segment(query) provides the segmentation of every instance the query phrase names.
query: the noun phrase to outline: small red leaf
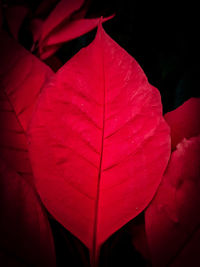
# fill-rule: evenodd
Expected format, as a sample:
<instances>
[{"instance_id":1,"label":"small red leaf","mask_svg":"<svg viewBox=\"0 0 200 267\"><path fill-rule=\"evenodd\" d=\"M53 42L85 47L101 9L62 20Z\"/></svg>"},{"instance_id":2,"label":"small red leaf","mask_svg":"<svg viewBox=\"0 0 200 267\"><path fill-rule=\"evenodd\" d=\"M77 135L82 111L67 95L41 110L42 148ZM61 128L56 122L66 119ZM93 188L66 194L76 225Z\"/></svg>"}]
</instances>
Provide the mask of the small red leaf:
<instances>
[{"instance_id":1,"label":"small red leaf","mask_svg":"<svg viewBox=\"0 0 200 267\"><path fill-rule=\"evenodd\" d=\"M172 147L172 149L175 149L177 144L181 142L183 138L190 138L199 134L200 134L200 122L199 118L200 114L200 98L192 98L188 100L182 105L175 110L167 113L166 115L165 113L165 118L171 129Z\"/></svg>"},{"instance_id":2,"label":"small red leaf","mask_svg":"<svg viewBox=\"0 0 200 267\"><path fill-rule=\"evenodd\" d=\"M58 44L54 45L45 47L41 54L40 55L41 60L45 60L43 61L48 60L46 59L52 56L52 55L56 53L56 51L60 48L62 44Z\"/></svg>"},{"instance_id":3,"label":"small red leaf","mask_svg":"<svg viewBox=\"0 0 200 267\"><path fill-rule=\"evenodd\" d=\"M199 212L200 208L200 179L200 136L187 140L183 140L177 147L177 150L173 152L168 167L156 196L146 211L145 218L146 230L152 259L154 266L199 266L200 264L199 256L200 240L200 235L199 231L200 227L200 216ZM197 263L193 261L197 259Z\"/></svg>"},{"instance_id":4,"label":"small red leaf","mask_svg":"<svg viewBox=\"0 0 200 267\"><path fill-rule=\"evenodd\" d=\"M71 23L70 22L66 28L66 25L65 25L61 27L54 33L52 33L46 41L44 46L48 46L58 44L69 41L78 37L85 34L93 29L98 26L99 22L99 18L95 18L93 19L82 19L76 20ZM105 22L110 19L114 17L112 16L102 19L102 22Z\"/></svg>"},{"instance_id":5,"label":"small red leaf","mask_svg":"<svg viewBox=\"0 0 200 267\"><path fill-rule=\"evenodd\" d=\"M30 153L38 190L45 205L58 221L81 240L90 250L91 258L96 259L101 244L113 233L142 211L151 200L159 184L169 158L170 148L169 129L162 116L162 109L159 91L149 84L143 71L135 60L106 34L100 25L96 38L88 47L83 49L69 61L57 72L56 77L43 91L29 131L30 141Z\"/></svg>"},{"instance_id":6,"label":"small red leaf","mask_svg":"<svg viewBox=\"0 0 200 267\"><path fill-rule=\"evenodd\" d=\"M79 10L84 3L84 0L77 0L71 1L61 0L56 6L41 26L41 29L37 30L33 34L35 40L38 36L39 38L39 54L41 58L41 59L45 59L49 57L55 53L60 47L60 44L56 43L58 44L52 46L46 47L45 43L51 34L54 34L64 22L65 28L67 23L68 24L73 13Z\"/></svg>"},{"instance_id":7,"label":"small red leaf","mask_svg":"<svg viewBox=\"0 0 200 267\"><path fill-rule=\"evenodd\" d=\"M99 18L94 18L96 19L84 19L74 20L66 25L64 25L58 29L54 32L50 34L48 38L42 43L41 47L43 47L41 50L41 56L40 54L41 59L45 59L50 56L57 51L60 47L62 43L69 41L78 37L94 29L99 23ZM112 16L102 19L102 23L107 21L114 17Z\"/></svg>"},{"instance_id":8,"label":"small red leaf","mask_svg":"<svg viewBox=\"0 0 200 267\"><path fill-rule=\"evenodd\" d=\"M0 204L1 207L0 212L0 266L56 266L52 233L46 216L42 208L39 200L32 188L28 183L14 171L4 163L2 159L0 158Z\"/></svg>"},{"instance_id":9,"label":"small red leaf","mask_svg":"<svg viewBox=\"0 0 200 267\"><path fill-rule=\"evenodd\" d=\"M75 0L71 1L61 0L56 6L45 21L43 25L41 40L44 40L49 34L52 31L57 27L65 20L69 19L72 14L80 9L84 2L84 0Z\"/></svg>"},{"instance_id":10,"label":"small red leaf","mask_svg":"<svg viewBox=\"0 0 200 267\"><path fill-rule=\"evenodd\" d=\"M42 59L45 59L50 56L58 50L63 42L66 42L76 38L88 32L97 27L100 18L88 19L84 18L88 6L84 2L84 0L80 0L70 1L61 0L50 14L48 18L44 22L41 28L41 35L39 39L39 54ZM102 20L104 22L112 18L114 16L111 16ZM36 36L39 36L38 30L34 35L34 39L36 39Z\"/></svg>"}]
</instances>

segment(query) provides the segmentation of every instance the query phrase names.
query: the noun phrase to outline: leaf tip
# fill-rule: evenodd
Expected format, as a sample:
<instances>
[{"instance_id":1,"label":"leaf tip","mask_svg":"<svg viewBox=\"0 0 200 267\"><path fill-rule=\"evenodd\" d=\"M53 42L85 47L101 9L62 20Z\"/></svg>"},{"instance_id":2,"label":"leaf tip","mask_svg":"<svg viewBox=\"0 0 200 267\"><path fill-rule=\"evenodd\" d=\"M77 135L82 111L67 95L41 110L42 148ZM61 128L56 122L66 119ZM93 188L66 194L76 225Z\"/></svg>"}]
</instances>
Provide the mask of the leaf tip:
<instances>
[{"instance_id":1,"label":"leaf tip","mask_svg":"<svg viewBox=\"0 0 200 267\"><path fill-rule=\"evenodd\" d=\"M103 25L102 27L103 20L103 16L102 16L99 18L98 29L97 33L102 30L103 30Z\"/></svg>"},{"instance_id":2,"label":"leaf tip","mask_svg":"<svg viewBox=\"0 0 200 267\"><path fill-rule=\"evenodd\" d=\"M95 39L100 40L102 39L102 36L105 32L103 28L103 25L102 25L104 21L104 19L102 15L99 19L99 21L96 35Z\"/></svg>"},{"instance_id":3,"label":"leaf tip","mask_svg":"<svg viewBox=\"0 0 200 267\"><path fill-rule=\"evenodd\" d=\"M112 15L108 17L104 18L103 17L102 15L99 19L97 32L96 37L97 37L101 38L102 34L106 34L105 33L103 26L103 23L113 18L114 16L115 18L115 14Z\"/></svg>"}]
</instances>

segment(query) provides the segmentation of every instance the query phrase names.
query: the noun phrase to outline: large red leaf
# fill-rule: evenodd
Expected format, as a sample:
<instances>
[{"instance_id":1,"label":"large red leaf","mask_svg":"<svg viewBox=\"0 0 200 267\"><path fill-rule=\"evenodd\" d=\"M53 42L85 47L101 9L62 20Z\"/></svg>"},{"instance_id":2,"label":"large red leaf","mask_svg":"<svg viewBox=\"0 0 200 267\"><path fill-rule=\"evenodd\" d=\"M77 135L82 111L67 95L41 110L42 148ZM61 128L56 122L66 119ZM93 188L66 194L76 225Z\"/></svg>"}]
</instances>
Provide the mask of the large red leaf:
<instances>
[{"instance_id":1,"label":"large red leaf","mask_svg":"<svg viewBox=\"0 0 200 267\"><path fill-rule=\"evenodd\" d=\"M95 39L88 47L83 49L69 61L57 72L56 77L43 91L29 131L30 153L38 190L45 205L54 216L60 222L75 235L90 249L91 257L96 258L101 244L113 233L142 211L151 200L159 184L168 160L170 151L170 140L168 127L162 117L162 109L159 91L149 84L144 73L136 61L104 32L100 25Z\"/></svg>"},{"instance_id":2,"label":"large red leaf","mask_svg":"<svg viewBox=\"0 0 200 267\"><path fill-rule=\"evenodd\" d=\"M0 237L0 266L56 266L52 233L46 216L42 208L39 200L34 191L27 182L14 171L4 163L4 162L0 157L0 177L1 175L0 184Z\"/></svg>"},{"instance_id":3,"label":"large red leaf","mask_svg":"<svg viewBox=\"0 0 200 267\"><path fill-rule=\"evenodd\" d=\"M199 121L200 113L200 98L192 98L188 100L182 105L175 110L167 113L166 115L165 113L165 118L167 122L171 129L172 149L175 149L177 144L182 141L183 138L190 138L199 134L200 134L200 119Z\"/></svg>"},{"instance_id":4,"label":"large red leaf","mask_svg":"<svg viewBox=\"0 0 200 267\"><path fill-rule=\"evenodd\" d=\"M48 221L45 215L35 191L30 185L33 181L31 168L28 153L26 136L25 132L38 95L44 83L49 75L53 73L50 69L24 49L13 40L8 37L6 33L1 32L0 57L1 57L0 72L0 172L0 208L0 245L1 249L0 254L0 266L55 266L55 255L52 235Z\"/></svg>"},{"instance_id":5,"label":"large red leaf","mask_svg":"<svg viewBox=\"0 0 200 267\"><path fill-rule=\"evenodd\" d=\"M1 34L0 55L1 60L0 69L0 156L19 174L31 182L32 180L32 172L27 147L26 130L36 102L44 83L53 72L44 64L18 44L12 39L7 36L7 34L2 32Z\"/></svg>"},{"instance_id":6,"label":"large red leaf","mask_svg":"<svg viewBox=\"0 0 200 267\"><path fill-rule=\"evenodd\" d=\"M200 206L200 140L200 136L187 140L185 139L177 146L177 150L173 152L168 167L156 196L146 211L145 218L147 236L152 259L154 266L200 266L200 260L199 256L200 248L200 212L199 214Z\"/></svg>"}]
</instances>

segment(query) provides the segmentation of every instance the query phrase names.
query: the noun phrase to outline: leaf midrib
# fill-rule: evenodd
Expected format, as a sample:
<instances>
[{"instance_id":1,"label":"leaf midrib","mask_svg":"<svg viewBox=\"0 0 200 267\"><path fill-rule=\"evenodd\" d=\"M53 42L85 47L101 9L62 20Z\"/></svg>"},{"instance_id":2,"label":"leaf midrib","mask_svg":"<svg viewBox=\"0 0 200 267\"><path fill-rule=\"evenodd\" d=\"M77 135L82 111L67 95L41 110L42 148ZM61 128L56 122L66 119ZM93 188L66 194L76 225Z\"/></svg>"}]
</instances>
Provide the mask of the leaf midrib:
<instances>
[{"instance_id":1,"label":"leaf midrib","mask_svg":"<svg viewBox=\"0 0 200 267\"><path fill-rule=\"evenodd\" d=\"M92 266L96 266L96 262L98 257L97 246L97 237L98 219L99 203L100 189L100 185L102 170L102 165L104 146L104 142L105 122L105 112L106 96L105 77L104 59L104 55L102 43L102 28L101 21L100 21L98 30L99 32L101 45L100 50L101 48L102 67L103 87L103 108L102 123L103 121L102 130L101 148L100 153L100 159L99 168L97 186L97 191L95 205L94 227L93 230L93 240L92 249L91 262Z\"/></svg>"}]
</instances>

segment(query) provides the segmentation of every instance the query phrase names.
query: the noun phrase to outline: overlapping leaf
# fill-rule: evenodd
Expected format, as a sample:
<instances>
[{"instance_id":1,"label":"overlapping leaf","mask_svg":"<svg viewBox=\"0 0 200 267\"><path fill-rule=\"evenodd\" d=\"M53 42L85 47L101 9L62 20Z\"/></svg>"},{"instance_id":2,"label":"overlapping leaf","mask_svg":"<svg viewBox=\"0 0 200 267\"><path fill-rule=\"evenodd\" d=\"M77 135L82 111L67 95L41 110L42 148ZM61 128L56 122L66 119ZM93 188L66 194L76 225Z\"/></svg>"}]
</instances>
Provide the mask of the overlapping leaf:
<instances>
[{"instance_id":1,"label":"overlapping leaf","mask_svg":"<svg viewBox=\"0 0 200 267\"><path fill-rule=\"evenodd\" d=\"M2 32L1 35L0 56L1 60L0 69L0 129L1 127L0 136L0 155L16 171L30 181L32 180L32 170L30 164L27 146L26 134L25 133L37 99L44 83L53 72L45 65L18 44L7 36L7 34Z\"/></svg>"},{"instance_id":2,"label":"overlapping leaf","mask_svg":"<svg viewBox=\"0 0 200 267\"><path fill-rule=\"evenodd\" d=\"M59 26L64 20L68 20L73 13L79 10L84 3L84 0L76 0L72 1L60 0L56 6L45 21L43 27L41 35L41 39L44 40L50 33L51 32Z\"/></svg>"},{"instance_id":3,"label":"overlapping leaf","mask_svg":"<svg viewBox=\"0 0 200 267\"><path fill-rule=\"evenodd\" d=\"M76 38L90 31L95 28L98 24L99 18L88 19L84 18L87 10L87 1L81 0L77 0L71 1L61 0L56 6L47 18L42 24L40 20L36 20L33 24L33 39L36 41L39 37L39 54L42 59L46 59L54 53L59 49L63 42L66 42ZM113 16L103 19L103 21L109 20Z\"/></svg>"},{"instance_id":4,"label":"overlapping leaf","mask_svg":"<svg viewBox=\"0 0 200 267\"><path fill-rule=\"evenodd\" d=\"M200 208L200 197L199 193L200 189L200 136L187 140L185 139L177 146L177 150L172 153L168 168L165 174L161 185L155 198L147 209L145 217L147 234L153 265L154 266L199 266L200 264L199 256L200 240L200 216L199 212Z\"/></svg>"},{"instance_id":5,"label":"overlapping leaf","mask_svg":"<svg viewBox=\"0 0 200 267\"><path fill-rule=\"evenodd\" d=\"M1 36L0 55L1 59L0 70L0 169L0 189L1 193L0 202L0 228L1 234L0 246L1 250L0 255L0 265L5 266L25 266L29 265L40 266L55 266L55 255L51 231L48 222L33 186L32 168L30 164L27 146L26 132L28 123L32 114L35 104L43 84L53 72L45 65L19 45L14 40L9 38L6 33L1 32Z\"/></svg>"},{"instance_id":6,"label":"overlapping leaf","mask_svg":"<svg viewBox=\"0 0 200 267\"><path fill-rule=\"evenodd\" d=\"M172 149L175 149L177 144L183 140L183 138L189 138L198 135L200 132L200 98L192 98L188 100L182 105L173 111L166 114L165 113L165 118L171 129Z\"/></svg>"},{"instance_id":7,"label":"overlapping leaf","mask_svg":"<svg viewBox=\"0 0 200 267\"><path fill-rule=\"evenodd\" d=\"M51 34L46 42L47 47L48 46L51 46L65 42L76 38L90 31L95 28L98 24L99 20L99 18L89 19L84 18L86 19L73 20L75 21L68 26L69 27L64 26L60 27L56 32L55 34L53 33ZM110 16L110 17L103 19L103 21L106 21L112 18L114 16Z\"/></svg>"},{"instance_id":8,"label":"overlapping leaf","mask_svg":"<svg viewBox=\"0 0 200 267\"><path fill-rule=\"evenodd\" d=\"M145 217L146 230L153 263L156 266L179 266L198 265L198 249L200 246L199 230L200 218L198 212L200 205L199 191L200 181L200 143L199 104L200 99L196 98L191 98L181 106L175 110L166 114L165 118L171 128L172 144L172 149L176 149L172 154L168 168L155 198L147 209Z\"/></svg>"},{"instance_id":9,"label":"overlapping leaf","mask_svg":"<svg viewBox=\"0 0 200 267\"><path fill-rule=\"evenodd\" d=\"M0 158L0 214L0 266L56 266L53 240L50 227L40 202L32 187L9 166Z\"/></svg>"},{"instance_id":10,"label":"overlapping leaf","mask_svg":"<svg viewBox=\"0 0 200 267\"><path fill-rule=\"evenodd\" d=\"M34 115L29 134L31 160L37 182L37 188L45 205L54 216L60 222L86 245L90 250L91 258L96 260L100 245L114 232L142 211L152 198L159 184L169 158L170 146L169 130L162 117L162 110L159 92L149 84L144 73L136 61L104 32L100 25L97 36L91 45L81 51L69 61L57 72L56 77L43 91L38 107Z\"/></svg>"}]
</instances>

